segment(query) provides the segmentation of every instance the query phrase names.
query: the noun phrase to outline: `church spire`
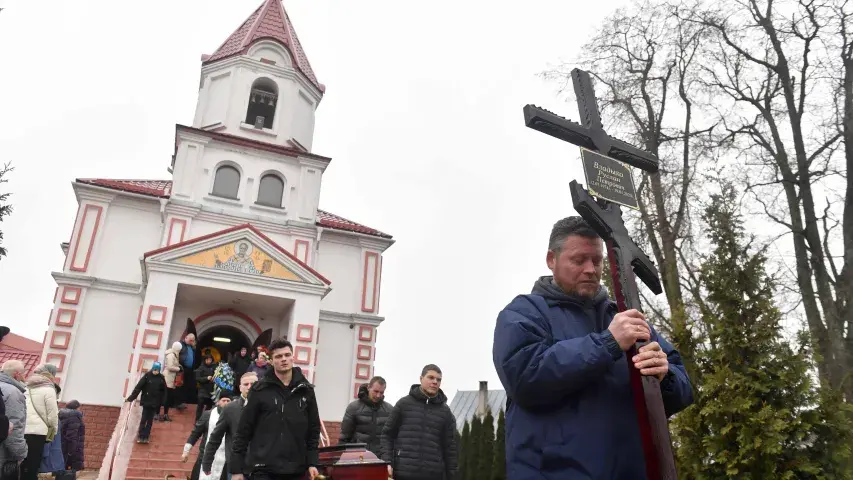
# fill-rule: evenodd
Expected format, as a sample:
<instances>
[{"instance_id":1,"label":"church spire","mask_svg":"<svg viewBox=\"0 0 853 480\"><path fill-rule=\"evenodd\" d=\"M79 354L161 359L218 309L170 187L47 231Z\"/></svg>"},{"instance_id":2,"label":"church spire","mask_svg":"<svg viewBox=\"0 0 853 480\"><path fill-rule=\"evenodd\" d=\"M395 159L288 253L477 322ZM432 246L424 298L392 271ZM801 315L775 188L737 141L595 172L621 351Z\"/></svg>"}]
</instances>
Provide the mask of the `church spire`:
<instances>
[{"instance_id":1,"label":"church spire","mask_svg":"<svg viewBox=\"0 0 853 480\"><path fill-rule=\"evenodd\" d=\"M294 65L321 93L325 92L325 86L318 81L310 64L293 26L280 0L265 0L225 41L212 55L202 57L204 65L237 55L246 54L251 46L256 42L262 40L273 40L286 48L292 57Z\"/></svg>"}]
</instances>

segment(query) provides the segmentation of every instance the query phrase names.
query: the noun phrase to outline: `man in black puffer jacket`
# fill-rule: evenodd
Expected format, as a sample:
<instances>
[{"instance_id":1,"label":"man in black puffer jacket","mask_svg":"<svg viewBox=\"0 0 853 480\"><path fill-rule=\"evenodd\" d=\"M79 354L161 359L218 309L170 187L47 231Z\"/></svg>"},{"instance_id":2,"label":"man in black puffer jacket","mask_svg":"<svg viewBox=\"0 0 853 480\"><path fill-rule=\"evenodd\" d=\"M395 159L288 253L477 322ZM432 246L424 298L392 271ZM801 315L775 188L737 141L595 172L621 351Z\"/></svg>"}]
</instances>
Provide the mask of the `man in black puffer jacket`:
<instances>
[{"instance_id":1,"label":"man in black puffer jacket","mask_svg":"<svg viewBox=\"0 0 853 480\"><path fill-rule=\"evenodd\" d=\"M392 405L384 400L384 394L386 387L386 382L380 375L371 379L368 384L361 385L358 392L358 399L350 403L347 408L341 426L338 444L355 443L366 443L368 450L379 456L380 452L380 439L383 427L392 409Z\"/></svg>"},{"instance_id":2,"label":"man in black puffer jacket","mask_svg":"<svg viewBox=\"0 0 853 480\"><path fill-rule=\"evenodd\" d=\"M412 386L409 394L397 402L384 426L381 438L381 459L390 463L388 474L398 480L455 480L458 466L458 455L456 435L456 421L447 403L447 398L440 388L442 371L435 365L431 364L424 367L420 379L420 383Z\"/></svg>"},{"instance_id":3,"label":"man in black puffer jacket","mask_svg":"<svg viewBox=\"0 0 853 480\"><path fill-rule=\"evenodd\" d=\"M286 340L280 339L272 342L269 347L273 366L263 378L253 385L241 414L237 434L233 442L231 460L229 467L233 480L243 480L244 468L252 473L252 480L302 480L307 470L312 480L318 475L318 450L321 426L314 389L298 367L293 367L293 346Z\"/></svg>"}]
</instances>

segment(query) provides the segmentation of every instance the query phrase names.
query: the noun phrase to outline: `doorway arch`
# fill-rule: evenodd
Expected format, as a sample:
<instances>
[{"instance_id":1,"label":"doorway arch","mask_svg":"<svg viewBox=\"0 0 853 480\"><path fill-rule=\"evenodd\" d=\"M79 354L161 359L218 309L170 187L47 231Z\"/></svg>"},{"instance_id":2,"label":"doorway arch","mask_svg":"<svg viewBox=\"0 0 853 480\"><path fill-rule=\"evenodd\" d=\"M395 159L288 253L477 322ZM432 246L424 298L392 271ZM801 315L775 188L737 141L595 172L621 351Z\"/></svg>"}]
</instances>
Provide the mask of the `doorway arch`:
<instances>
[{"instance_id":1,"label":"doorway arch","mask_svg":"<svg viewBox=\"0 0 853 480\"><path fill-rule=\"evenodd\" d=\"M197 317L194 321L197 333L197 351L207 353L208 348L216 361L223 359L228 362L235 353L239 352L241 348L251 349L252 344L261 332L259 325L250 317L241 312L229 309L211 311Z\"/></svg>"}]
</instances>

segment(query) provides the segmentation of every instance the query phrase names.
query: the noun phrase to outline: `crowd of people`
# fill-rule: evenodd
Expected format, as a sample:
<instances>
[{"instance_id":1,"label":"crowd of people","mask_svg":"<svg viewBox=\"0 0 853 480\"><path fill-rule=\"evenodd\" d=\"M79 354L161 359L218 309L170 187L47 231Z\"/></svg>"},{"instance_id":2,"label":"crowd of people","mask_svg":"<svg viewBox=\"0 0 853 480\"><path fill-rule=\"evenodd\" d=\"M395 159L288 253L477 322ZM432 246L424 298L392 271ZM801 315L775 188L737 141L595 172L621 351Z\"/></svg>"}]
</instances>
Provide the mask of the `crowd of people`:
<instances>
[{"instance_id":1,"label":"crowd of people","mask_svg":"<svg viewBox=\"0 0 853 480\"><path fill-rule=\"evenodd\" d=\"M27 377L27 369L23 362L14 359L4 362L0 369L0 447L0 480L35 480L43 477L61 479L67 477L73 478L84 466L85 427L79 401L71 400L61 408L58 398L61 390L56 379L57 367L51 364L39 364ZM8 327L0 327L0 340L9 333Z\"/></svg>"},{"instance_id":2,"label":"crowd of people","mask_svg":"<svg viewBox=\"0 0 853 480\"><path fill-rule=\"evenodd\" d=\"M493 363L507 393L506 418L506 470L508 479L545 478L643 478L644 455L630 387L629 367L643 375L658 378L667 416L684 409L693 402L692 388L679 354L636 310L620 312L601 283L604 246L600 237L579 217L569 217L554 224L545 261L554 275L538 278L530 294L517 296L498 316L494 330ZM142 394L143 418L139 431L139 442L147 442L151 426L161 407L165 408L160 420L168 420L168 407L183 408L193 398L197 404L196 423L184 447L182 458L187 462L191 448L201 439L200 453L193 471L193 479L280 480L317 477L321 428L314 387L293 363L293 347L285 338L272 341L268 348L249 353L244 349L229 363L239 386L233 393L210 386L215 382L213 359L207 355L194 371L195 337L189 334L166 354L165 367L158 363L139 381L128 402ZM441 388L442 370L432 363L422 368L419 381L393 406L384 400L386 381L381 377L370 378L343 414L339 443L360 443L388 464L388 474L398 480L452 480L457 478L460 445L456 422ZM628 362L625 355L639 342L645 343ZM28 380L29 389L39 388L43 380ZM44 435L34 427L30 435ZM191 386L183 395L177 390Z\"/></svg>"}]
</instances>

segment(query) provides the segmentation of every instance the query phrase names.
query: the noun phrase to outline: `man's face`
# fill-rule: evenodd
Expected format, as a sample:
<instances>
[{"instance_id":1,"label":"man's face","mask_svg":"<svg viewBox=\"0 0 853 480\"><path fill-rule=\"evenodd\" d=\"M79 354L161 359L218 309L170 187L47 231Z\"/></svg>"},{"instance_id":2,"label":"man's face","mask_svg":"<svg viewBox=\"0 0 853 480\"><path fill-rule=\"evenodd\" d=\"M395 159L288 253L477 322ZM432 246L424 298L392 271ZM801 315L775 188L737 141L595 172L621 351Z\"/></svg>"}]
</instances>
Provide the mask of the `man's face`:
<instances>
[{"instance_id":1,"label":"man's face","mask_svg":"<svg viewBox=\"0 0 853 480\"><path fill-rule=\"evenodd\" d=\"M245 356L247 353L247 348L243 347L240 351L241 356Z\"/></svg>"},{"instance_id":2,"label":"man's face","mask_svg":"<svg viewBox=\"0 0 853 480\"><path fill-rule=\"evenodd\" d=\"M258 381L257 376L253 375L242 379L240 385L240 390L241 394L246 395L249 391L254 383Z\"/></svg>"},{"instance_id":3,"label":"man's face","mask_svg":"<svg viewBox=\"0 0 853 480\"><path fill-rule=\"evenodd\" d=\"M206 357L205 360L205 364L209 366L210 365L213 363L213 359L210 357Z\"/></svg>"},{"instance_id":4,"label":"man's face","mask_svg":"<svg viewBox=\"0 0 853 480\"><path fill-rule=\"evenodd\" d=\"M192 334L190 334L185 337L185 342L189 345L193 346L193 348L196 344L196 339L194 335Z\"/></svg>"},{"instance_id":5,"label":"man's face","mask_svg":"<svg viewBox=\"0 0 853 480\"><path fill-rule=\"evenodd\" d=\"M568 235L559 253L549 250L546 259L549 268L552 272L556 283L564 292L581 297L592 298L599 291L603 264L603 241L599 238L589 238L577 235Z\"/></svg>"},{"instance_id":6,"label":"man's face","mask_svg":"<svg viewBox=\"0 0 853 480\"><path fill-rule=\"evenodd\" d=\"M288 372L292 369L293 353L289 347L285 347L277 349L272 352L272 363L276 373L282 374Z\"/></svg>"},{"instance_id":7,"label":"man's face","mask_svg":"<svg viewBox=\"0 0 853 480\"><path fill-rule=\"evenodd\" d=\"M245 255L245 254L247 250L247 245L245 244L241 244L239 246L238 245L239 253L241 256Z\"/></svg>"},{"instance_id":8,"label":"man's face","mask_svg":"<svg viewBox=\"0 0 853 480\"><path fill-rule=\"evenodd\" d=\"M430 370L425 375L420 378L421 384L421 388L429 395L433 395L437 394L441 384L442 378L441 374L437 372Z\"/></svg>"},{"instance_id":9,"label":"man's face","mask_svg":"<svg viewBox=\"0 0 853 480\"><path fill-rule=\"evenodd\" d=\"M371 401L377 403L384 398L384 393L386 389L386 385L383 385L378 382L374 382L368 389L368 395Z\"/></svg>"},{"instance_id":10,"label":"man's face","mask_svg":"<svg viewBox=\"0 0 853 480\"><path fill-rule=\"evenodd\" d=\"M221 407L225 407L227 405L231 402L231 399L227 397L221 397L217 403L217 406Z\"/></svg>"}]
</instances>

